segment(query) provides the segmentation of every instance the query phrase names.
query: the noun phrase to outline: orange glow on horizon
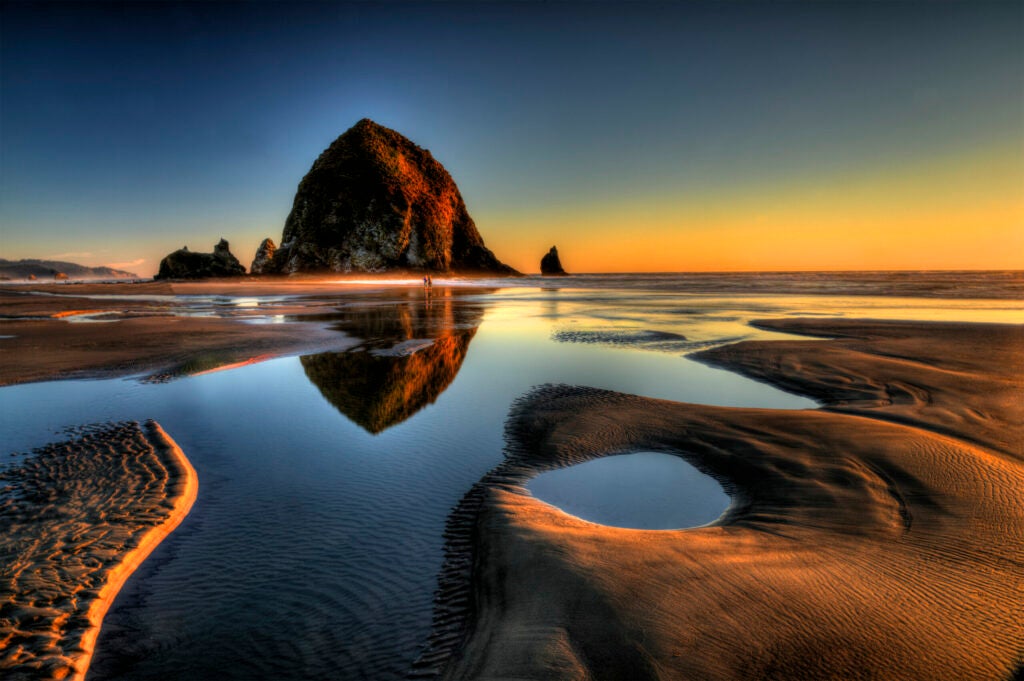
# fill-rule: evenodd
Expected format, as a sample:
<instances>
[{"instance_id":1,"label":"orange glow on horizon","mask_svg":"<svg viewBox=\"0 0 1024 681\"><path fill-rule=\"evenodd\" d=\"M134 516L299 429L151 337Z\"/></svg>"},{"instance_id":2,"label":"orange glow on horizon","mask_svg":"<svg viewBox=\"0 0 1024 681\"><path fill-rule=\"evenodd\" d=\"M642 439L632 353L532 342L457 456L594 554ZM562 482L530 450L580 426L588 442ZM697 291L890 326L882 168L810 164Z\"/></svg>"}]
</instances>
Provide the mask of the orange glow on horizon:
<instances>
[{"instance_id":1,"label":"orange glow on horizon","mask_svg":"<svg viewBox=\"0 0 1024 681\"><path fill-rule=\"evenodd\" d=\"M558 245L563 264L569 272L597 272L945 269L1024 269L1024 153L1012 146L871 172L747 187L698 196L623 196L598 205L526 208L515 214L478 218L490 247L513 266L528 272L538 271L540 258L552 244ZM531 252L525 252L527 234L543 235L529 242Z\"/></svg>"}]
</instances>

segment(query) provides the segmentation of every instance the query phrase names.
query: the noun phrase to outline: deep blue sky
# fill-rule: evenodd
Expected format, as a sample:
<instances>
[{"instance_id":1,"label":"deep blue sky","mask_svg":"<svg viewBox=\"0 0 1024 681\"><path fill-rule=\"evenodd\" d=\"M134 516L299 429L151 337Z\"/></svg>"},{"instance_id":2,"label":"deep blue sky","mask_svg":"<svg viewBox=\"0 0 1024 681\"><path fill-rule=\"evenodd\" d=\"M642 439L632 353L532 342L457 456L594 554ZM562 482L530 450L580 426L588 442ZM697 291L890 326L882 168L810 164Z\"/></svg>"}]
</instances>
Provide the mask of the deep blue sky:
<instances>
[{"instance_id":1,"label":"deep blue sky","mask_svg":"<svg viewBox=\"0 0 1024 681\"><path fill-rule=\"evenodd\" d=\"M1024 181L1024 3L695 4L597 3L384 4L148 3L3 4L0 87L0 257L67 256L88 264L133 262L140 274L152 273L161 254L185 244L206 251L223 235L246 265L262 236L279 237L296 185L320 151L362 116L396 129L432 151L454 176L488 244L513 265L528 270L553 241L579 270L609 269L598 253L622 246L608 215L617 215L633 242L647 234L653 250L668 232L684 250L688 235L707 241L709 225L720 225L724 248L733 231L775 209L779 225L821 218L791 212L813 192L835 192L871 177L940 175L931 185L912 187L924 207L930 191L944 198L962 182L941 169L959 158L978 165L962 205L1001 200L976 196L996 175ZM1006 209L990 209L995 221L1021 218L1012 196ZM702 268L683 256L656 269ZM969 222L936 229L962 230Z\"/></svg>"}]
</instances>

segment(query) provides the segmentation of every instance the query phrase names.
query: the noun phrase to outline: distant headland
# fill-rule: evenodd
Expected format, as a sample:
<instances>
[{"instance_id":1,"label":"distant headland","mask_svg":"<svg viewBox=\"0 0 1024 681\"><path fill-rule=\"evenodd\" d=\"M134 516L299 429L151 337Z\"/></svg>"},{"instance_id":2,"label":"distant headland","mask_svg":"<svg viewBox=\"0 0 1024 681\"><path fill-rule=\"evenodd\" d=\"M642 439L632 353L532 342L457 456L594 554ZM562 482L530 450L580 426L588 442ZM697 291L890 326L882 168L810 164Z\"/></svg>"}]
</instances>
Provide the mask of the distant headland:
<instances>
[{"instance_id":1,"label":"distant headland","mask_svg":"<svg viewBox=\"0 0 1024 681\"><path fill-rule=\"evenodd\" d=\"M14 261L0 258L0 280L35 280L46 281L76 279L140 279L138 274L105 266L91 267L69 262L52 260L32 259L25 259Z\"/></svg>"}]
</instances>

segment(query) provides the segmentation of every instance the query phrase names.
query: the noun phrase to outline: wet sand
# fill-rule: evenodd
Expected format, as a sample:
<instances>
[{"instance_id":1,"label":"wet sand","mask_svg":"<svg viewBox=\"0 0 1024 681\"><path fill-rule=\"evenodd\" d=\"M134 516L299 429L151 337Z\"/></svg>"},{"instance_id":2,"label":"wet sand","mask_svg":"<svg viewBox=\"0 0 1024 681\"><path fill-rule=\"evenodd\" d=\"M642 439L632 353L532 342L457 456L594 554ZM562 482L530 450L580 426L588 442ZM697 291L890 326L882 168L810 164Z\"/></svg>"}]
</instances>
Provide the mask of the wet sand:
<instances>
[{"instance_id":1,"label":"wet sand","mask_svg":"<svg viewBox=\"0 0 1024 681\"><path fill-rule=\"evenodd\" d=\"M177 527L190 510L198 491L197 475L176 443L153 420L141 426L136 423L109 424L81 429L68 440L38 449L2 473L0 499L0 618L0 672L4 679L84 679L104 616L125 581L161 541Z\"/></svg>"},{"instance_id":2,"label":"wet sand","mask_svg":"<svg viewBox=\"0 0 1024 681\"><path fill-rule=\"evenodd\" d=\"M507 425L508 460L474 486L449 519L447 560L440 581L434 634L414 673L432 679L512 677L565 679L930 678L1000 679L1024 674L1024 604L1022 428L1024 384L1024 327L990 325L789 319L760 322L770 330L833 338L739 343L700 353L698 359L818 399L822 409L797 412L723 408L674 403L585 388L547 387L517 401ZM246 364L275 356L343 349L356 341L327 327L322 313L339 300L340 290L321 281L230 282L52 285L37 288L64 296L30 296L0 288L0 338L0 363L0 384L77 377L141 374L160 380ZM522 485L540 471L641 448L678 454L720 481L733 497L731 509L714 525L693 530L652 532L607 528L576 520L530 497ZM75 656L91 654L92 639L66 649L55 641L45 616L85 632L103 613L63 615L55 605L36 612L12 601L0 614L0 625L32 636L25 647L4 636L2 665L39 649L44 677L72 672ZM241 323L244 310L222 318L179 316L181 302L158 297L180 295L291 296L273 310L308 322L278 325ZM116 315L118 323L72 323L82 312ZM109 293L152 296L145 300L86 297ZM76 576L54 571L55 579L78 583ZM44 492L55 484L41 477L36 489ZM27 589L11 583L14 600ZM59 604L78 608L82 597ZM80 505L103 507L99 498Z\"/></svg>"},{"instance_id":3,"label":"wet sand","mask_svg":"<svg viewBox=\"0 0 1024 681\"><path fill-rule=\"evenodd\" d=\"M304 296L338 295L341 290L364 290L393 284L399 281L410 282L415 286L424 275L414 272L393 272L382 274L343 275L294 275L286 277L249 277L218 279L159 281L144 281L112 283L83 281L59 284L55 283L36 283L0 286L0 292L31 292L69 296L115 295L178 296L216 295L233 296L287 295ZM486 277L459 275L460 280L486 280ZM345 284L345 289L338 289L341 281Z\"/></svg>"},{"instance_id":4,"label":"wet sand","mask_svg":"<svg viewBox=\"0 0 1024 681\"><path fill-rule=\"evenodd\" d=\"M516 404L507 423L507 461L476 484L449 519L447 558L440 581L434 635L415 672L422 678L641 679L1011 679L1024 675L1024 399L1024 326L800 320L772 321L772 329L838 339L797 341L751 341L707 351L698 358L822 400L823 409L800 411L722 408L662 401L586 388L554 386L539 389ZM731 508L711 526L681 531L641 531L598 526L574 518L531 497L522 485L537 472L636 449L676 453L721 482L733 499Z\"/></svg>"},{"instance_id":5,"label":"wet sand","mask_svg":"<svg viewBox=\"0 0 1024 681\"><path fill-rule=\"evenodd\" d=\"M290 295L324 293L320 285L265 285L210 282L189 284L87 284L0 288L0 386L34 381L140 375L157 381L260 361L279 356L345 349L356 343L314 319L329 304L324 300L299 298L274 304L273 312L297 321L285 324L244 324L247 314L255 317L268 314L266 309L228 310L230 317L188 316L188 300L165 300L157 297L181 295ZM151 299L88 298L92 295L147 296ZM89 313L98 321L76 323L69 320ZM58 296L27 294L31 291L62 294Z\"/></svg>"},{"instance_id":6,"label":"wet sand","mask_svg":"<svg viewBox=\"0 0 1024 681\"><path fill-rule=\"evenodd\" d=\"M26 321L0 324L0 334L15 337L0 339L0 386L37 381L139 375L159 381L252 363L281 356L343 350L356 342L319 324L305 323L297 330L294 325L248 324L229 319L170 317L125 319L115 323L70 323L59 321Z\"/></svg>"}]
</instances>

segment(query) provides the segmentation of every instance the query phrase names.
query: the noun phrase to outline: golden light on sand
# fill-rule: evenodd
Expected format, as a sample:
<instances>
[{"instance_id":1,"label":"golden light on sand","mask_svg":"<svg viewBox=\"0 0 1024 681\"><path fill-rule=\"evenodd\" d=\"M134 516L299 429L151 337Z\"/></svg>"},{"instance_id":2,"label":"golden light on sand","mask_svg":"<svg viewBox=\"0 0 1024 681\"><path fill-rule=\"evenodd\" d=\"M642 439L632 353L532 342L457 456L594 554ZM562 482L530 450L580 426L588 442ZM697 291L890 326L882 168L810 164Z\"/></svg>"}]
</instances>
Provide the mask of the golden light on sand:
<instances>
[{"instance_id":1,"label":"golden light on sand","mask_svg":"<svg viewBox=\"0 0 1024 681\"><path fill-rule=\"evenodd\" d=\"M180 447L154 420L141 425L134 423L111 424L101 431L81 432L67 441L50 446L27 466L13 468L8 474L8 483L23 490L43 487L59 491L46 496L21 494L21 504L4 508L5 531L0 534L0 548L15 570L8 570L4 577L6 613L0 624L0 669L25 679L24 669L32 669L31 678L85 679L105 615L128 578L188 514L198 495L198 475Z\"/></svg>"},{"instance_id":2,"label":"golden light on sand","mask_svg":"<svg viewBox=\"0 0 1024 681\"><path fill-rule=\"evenodd\" d=\"M389 278L350 278L352 279L345 278L341 279L333 279L326 282L333 285L350 286L422 286L423 282L421 278L399 278L395 279Z\"/></svg>"},{"instance_id":3,"label":"golden light on sand","mask_svg":"<svg viewBox=\"0 0 1024 681\"><path fill-rule=\"evenodd\" d=\"M194 376L199 376L226 371L266 361L275 357L273 354L262 354L234 362L220 365L213 368L195 372L190 375Z\"/></svg>"}]
</instances>

